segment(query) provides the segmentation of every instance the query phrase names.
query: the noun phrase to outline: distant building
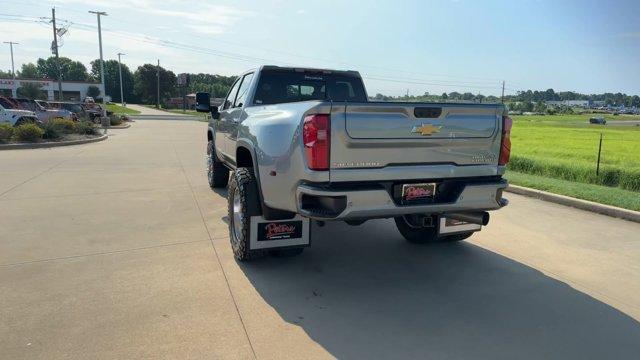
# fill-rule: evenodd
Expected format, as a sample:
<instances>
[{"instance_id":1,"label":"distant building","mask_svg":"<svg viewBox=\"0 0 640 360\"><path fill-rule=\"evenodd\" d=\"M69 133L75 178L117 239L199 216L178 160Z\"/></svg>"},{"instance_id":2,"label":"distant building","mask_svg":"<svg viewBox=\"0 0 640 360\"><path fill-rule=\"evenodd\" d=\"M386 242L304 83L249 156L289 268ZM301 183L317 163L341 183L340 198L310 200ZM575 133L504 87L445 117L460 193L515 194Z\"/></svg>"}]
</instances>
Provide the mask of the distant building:
<instances>
[{"instance_id":1,"label":"distant building","mask_svg":"<svg viewBox=\"0 0 640 360\"><path fill-rule=\"evenodd\" d=\"M174 97L167 100L166 99L165 105L169 108L175 108L182 109L183 105L183 97ZM189 109L195 109L195 94L189 94L185 96L186 98L186 108Z\"/></svg>"},{"instance_id":2,"label":"distant building","mask_svg":"<svg viewBox=\"0 0 640 360\"><path fill-rule=\"evenodd\" d=\"M58 84L57 80L45 79L38 80L34 79L16 79L16 80L4 78L0 78L0 95L13 97L17 97L17 89L27 83L34 83L39 85L44 96L51 101L59 99L58 92ZM100 94L104 95L104 88L100 83L73 81L62 81L62 87L63 99L73 101L82 101L87 95L87 91L90 86L95 86L100 90Z\"/></svg>"},{"instance_id":3,"label":"distant building","mask_svg":"<svg viewBox=\"0 0 640 360\"><path fill-rule=\"evenodd\" d=\"M182 97L175 97L167 100L164 104L169 108L175 108L182 109L183 99ZM195 110L196 97L196 93L186 94L186 108L191 110ZM224 102L224 98L210 98L210 102L212 106L220 106Z\"/></svg>"},{"instance_id":4,"label":"distant building","mask_svg":"<svg viewBox=\"0 0 640 360\"><path fill-rule=\"evenodd\" d=\"M592 106L592 101L590 100L562 100L558 101L545 101L546 106L561 106L578 107L582 107L586 108Z\"/></svg>"}]
</instances>

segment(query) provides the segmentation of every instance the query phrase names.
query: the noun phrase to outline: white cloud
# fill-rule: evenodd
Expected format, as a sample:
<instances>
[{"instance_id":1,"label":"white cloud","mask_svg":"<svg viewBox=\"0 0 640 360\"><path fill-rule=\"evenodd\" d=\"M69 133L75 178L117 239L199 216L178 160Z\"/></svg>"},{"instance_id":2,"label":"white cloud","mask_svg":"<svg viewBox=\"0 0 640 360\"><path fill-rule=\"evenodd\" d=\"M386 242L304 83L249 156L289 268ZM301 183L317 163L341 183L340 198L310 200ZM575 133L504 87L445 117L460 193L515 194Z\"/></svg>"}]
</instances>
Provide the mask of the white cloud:
<instances>
[{"instance_id":1,"label":"white cloud","mask_svg":"<svg viewBox=\"0 0 640 360\"><path fill-rule=\"evenodd\" d=\"M204 25L215 26L221 26L220 28L224 33L224 29L236 24L239 20L256 15L253 12L226 5L203 4L201 1L194 1L166 0L161 3L148 0L130 0L126 1L104 0L92 0L92 6L97 9L127 9L127 11L138 12L146 16L153 15L172 19L174 23L178 24L182 21L186 21ZM68 4L79 4L86 5L86 0L54 0L54 2ZM176 10L178 9L193 9L193 11ZM211 34L209 31L202 33Z\"/></svg>"},{"instance_id":2,"label":"white cloud","mask_svg":"<svg viewBox=\"0 0 640 360\"><path fill-rule=\"evenodd\" d=\"M213 25L203 25L191 24L186 27L197 33L203 34L206 35L218 35L224 33L225 33L225 28L221 26Z\"/></svg>"}]
</instances>

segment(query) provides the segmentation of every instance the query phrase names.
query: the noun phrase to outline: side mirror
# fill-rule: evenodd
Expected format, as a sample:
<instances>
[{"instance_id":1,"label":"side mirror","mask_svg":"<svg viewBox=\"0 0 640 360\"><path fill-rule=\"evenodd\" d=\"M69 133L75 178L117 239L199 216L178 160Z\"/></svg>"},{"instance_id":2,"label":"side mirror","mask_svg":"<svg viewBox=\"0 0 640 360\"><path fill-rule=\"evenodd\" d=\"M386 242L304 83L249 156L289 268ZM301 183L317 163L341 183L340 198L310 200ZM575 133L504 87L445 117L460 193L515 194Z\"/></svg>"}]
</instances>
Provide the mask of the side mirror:
<instances>
[{"instance_id":1,"label":"side mirror","mask_svg":"<svg viewBox=\"0 0 640 360\"><path fill-rule=\"evenodd\" d=\"M195 107L197 112L210 112L211 110L210 99L210 94L206 92L200 92L196 93L196 102Z\"/></svg>"},{"instance_id":2,"label":"side mirror","mask_svg":"<svg viewBox=\"0 0 640 360\"><path fill-rule=\"evenodd\" d=\"M211 106L211 115L214 120L219 120L220 118L220 114L218 110L218 107L214 106Z\"/></svg>"}]
</instances>

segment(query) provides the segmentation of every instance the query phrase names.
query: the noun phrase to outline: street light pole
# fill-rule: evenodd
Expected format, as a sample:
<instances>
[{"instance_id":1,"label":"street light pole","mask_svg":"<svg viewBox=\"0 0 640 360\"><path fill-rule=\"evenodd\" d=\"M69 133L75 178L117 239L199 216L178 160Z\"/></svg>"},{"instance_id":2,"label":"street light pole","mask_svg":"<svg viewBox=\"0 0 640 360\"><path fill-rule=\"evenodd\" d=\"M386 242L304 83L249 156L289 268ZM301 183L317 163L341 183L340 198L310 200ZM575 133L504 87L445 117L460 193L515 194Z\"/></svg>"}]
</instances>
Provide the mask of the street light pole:
<instances>
[{"instance_id":1,"label":"street light pole","mask_svg":"<svg viewBox=\"0 0 640 360\"><path fill-rule=\"evenodd\" d=\"M58 69L58 83L59 97L59 101L63 101L62 84L62 73L59 60L59 56L57 36L56 20L55 13L55 8L52 8L52 20L53 30L54 44L53 44L55 52L57 71Z\"/></svg>"},{"instance_id":2,"label":"street light pole","mask_svg":"<svg viewBox=\"0 0 640 360\"><path fill-rule=\"evenodd\" d=\"M13 87L12 92L12 96L17 98L17 86L15 72L14 64L13 45L16 44L20 44L16 42L8 41L10 42L3 42L10 45L11 60L12 70Z\"/></svg>"},{"instance_id":3,"label":"street light pole","mask_svg":"<svg viewBox=\"0 0 640 360\"><path fill-rule=\"evenodd\" d=\"M121 66L121 55L127 55L123 53L118 53L117 56L118 54L119 73L120 90L121 96L121 105L124 106L123 89L122 75Z\"/></svg>"},{"instance_id":4,"label":"street light pole","mask_svg":"<svg viewBox=\"0 0 640 360\"><path fill-rule=\"evenodd\" d=\"M89 11L89 12L97 15L98 29L99 45L100 61L101 83L104 93L102 97L102 103L105 104L106 91L105 87L104 72L104 66L102 46L101 27L101 15L107 16L107 12L95 11ZM104 114L104 108L103 111Z\"/></svg>"},{"instance_id":5,"label":"street light pole","mask_svg":"<svg viewBox=\"0 0 640 360\"><path fill-rule=\"evenodd\" d=\"M159 109L160 107L160 62L158 58L157 67L157 99L156 108Z\"/></svg>"}]
</instances>

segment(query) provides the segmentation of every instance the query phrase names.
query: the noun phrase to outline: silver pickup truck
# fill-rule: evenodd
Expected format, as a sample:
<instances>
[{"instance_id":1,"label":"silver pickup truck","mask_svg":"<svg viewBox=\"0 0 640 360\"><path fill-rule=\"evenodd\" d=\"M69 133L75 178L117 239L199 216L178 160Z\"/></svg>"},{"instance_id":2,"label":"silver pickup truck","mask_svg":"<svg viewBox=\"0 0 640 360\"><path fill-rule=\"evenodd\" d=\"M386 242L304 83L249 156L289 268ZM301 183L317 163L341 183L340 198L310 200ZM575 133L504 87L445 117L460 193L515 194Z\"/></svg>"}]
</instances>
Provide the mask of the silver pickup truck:
<instances>
[{"instance_id":1,"label":"silver pickup truck","mask_svg":"<svg viewBox=\"0 0 640 360\"><path fill-rule=\"evenodd\" d=\"M502 177L509 158L511 120L502 104L370 102L358 72L262 66L238 77L221 106L211 106L209 93L197 93L196 110L212 113L207 132L207 174L211 188L228 187L228 202L230 241L237 260L248 260L268 251L286 255L299 254L309 243L309 219L323 225L325 221L341 220L355 226L374 218L394 218L399 231L408 241L416 243L463 240L489 222L488 210L498 209L509 203L501 196L508 183Z\"/></svg>"}]
</instances>

